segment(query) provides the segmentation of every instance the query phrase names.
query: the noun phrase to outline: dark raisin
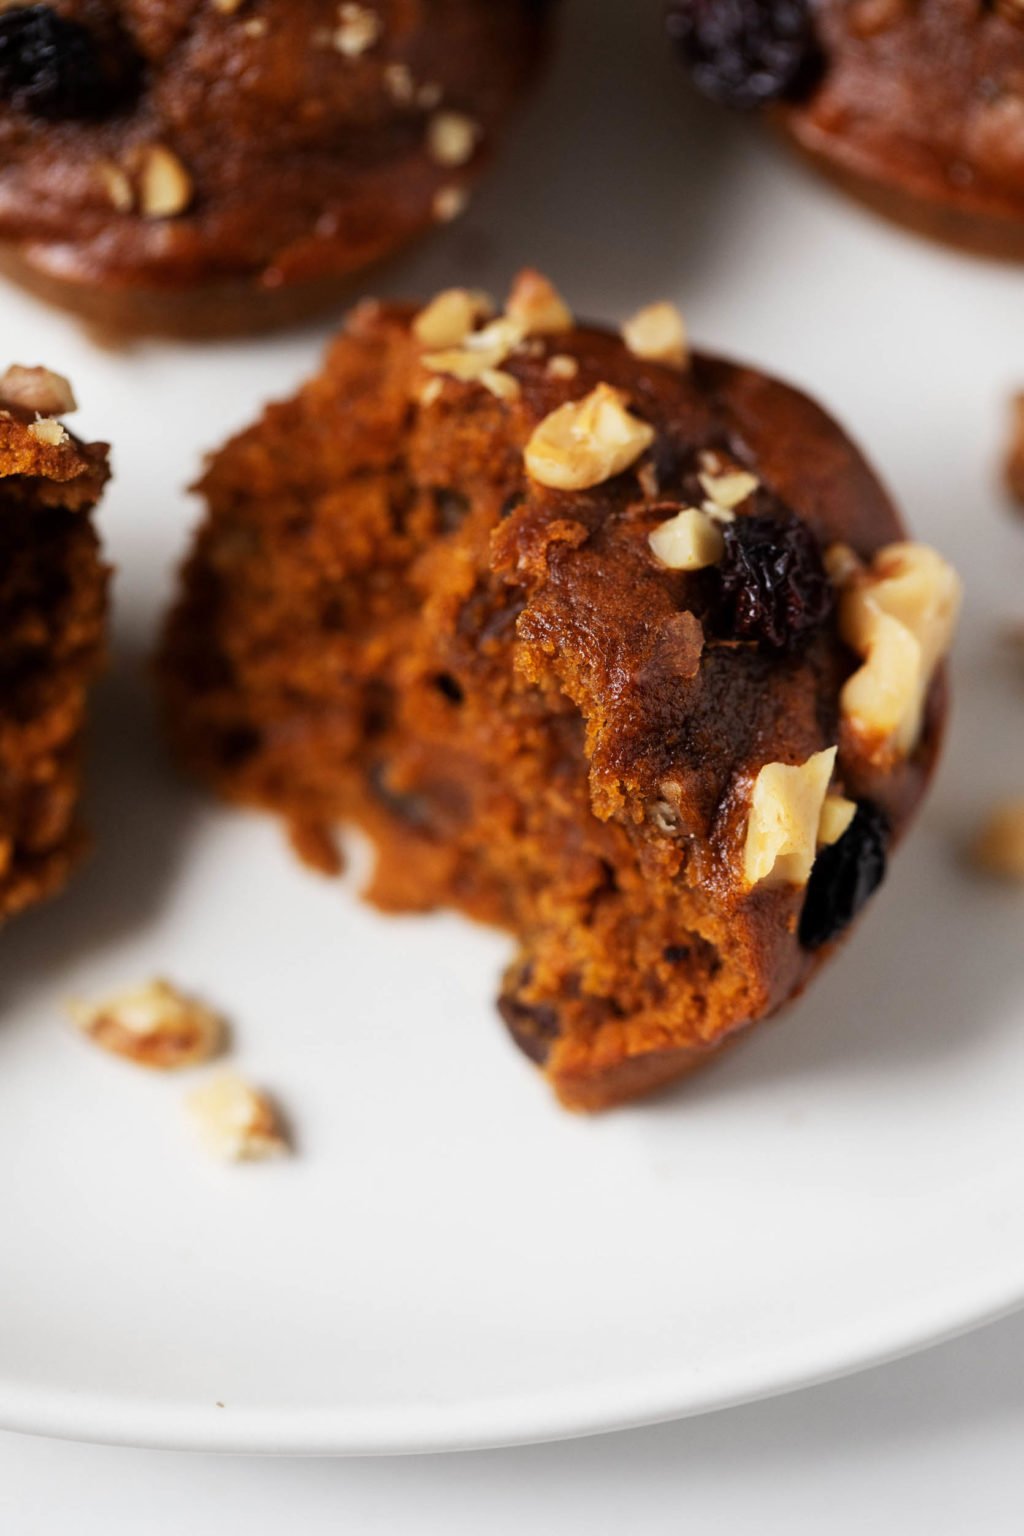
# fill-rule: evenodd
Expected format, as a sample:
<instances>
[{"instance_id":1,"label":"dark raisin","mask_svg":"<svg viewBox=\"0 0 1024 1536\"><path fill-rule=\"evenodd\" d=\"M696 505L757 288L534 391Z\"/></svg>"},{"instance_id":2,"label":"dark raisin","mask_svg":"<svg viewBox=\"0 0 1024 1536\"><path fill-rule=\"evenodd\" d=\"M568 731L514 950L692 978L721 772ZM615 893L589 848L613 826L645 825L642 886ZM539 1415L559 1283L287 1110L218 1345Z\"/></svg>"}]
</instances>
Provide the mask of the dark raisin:
<instances>
[{"instance_id":1,"label":"dark raisin","mask_svg":"<svg viewBox=\"0 0 1024 1536\"><path fill-rule=\"evenodd\" d=\"M663 960L669 964L680 964L690 960L692 953L691 946L684 944L671 944L664 947L662 954Z\"/></svg>"},{"instance_id":2,"label":"dark raisin","mask_svg":"<svg viewBox=\"0 0 1024 1536\"><path fill-rule=\"evenodd\" d=\"M544 1064L559 1033L558 1019L554 1008L547 1004L526 1003L513 993L506 991L498 1000L499 1011L514 1042L532 1062L540 1066Z\"/></svg>"},{"instance_id":3,"label":"dark raisin","mask_svg":"<svg viewBox=\"0 0 1024 1536\"><path fill-rule=\"evenodd\" d=\"M750 110L779 99L798 99L816 85L824 65L808 0L670 0L667 21L669 32L697 87L710 98L733 109Z\"/></svg>"},{"instance_id":4,"label":"dark raisin","mask_svg":"<svg viewBox=\"0 0 1024 1536\"><path fill-rule=\"evenodd\" d=\"M839 840L819 853L809 880L799 928L800 943L808 950L816 950L839 935L852 921L884 879L887 865L888 823L880 811L866 803L859 805L851 825Z\"/></svg>"},{"instance_id":5,"label":"dark raisin","mask_svg":"<svg viewBox=\"0 0 1024 1536\"><path fill-rule=\"evenodd\" d=\"M729 638L755 640L775 650L792 650L827 619L834 605L834 590L825 569L820 548L811 530L791 513L739 516L723 527L724 553L718 567L720 590L721 618Z\"/></svg>"},{"instance_id":6,"label":"dark raisin","mask_svg":"<svg viewBox=\"0 0 1024 1536\"><path fill-rule=\"evenodd\" d=\"M0 94L18 109L38 117L55 120L95 117L114 108L125 92L131 67L126 53L112 42L105 55L92 32L78 23L57 14L49 6L40 4L8 10L0 14Z\"/></svg>"}]
</instances>

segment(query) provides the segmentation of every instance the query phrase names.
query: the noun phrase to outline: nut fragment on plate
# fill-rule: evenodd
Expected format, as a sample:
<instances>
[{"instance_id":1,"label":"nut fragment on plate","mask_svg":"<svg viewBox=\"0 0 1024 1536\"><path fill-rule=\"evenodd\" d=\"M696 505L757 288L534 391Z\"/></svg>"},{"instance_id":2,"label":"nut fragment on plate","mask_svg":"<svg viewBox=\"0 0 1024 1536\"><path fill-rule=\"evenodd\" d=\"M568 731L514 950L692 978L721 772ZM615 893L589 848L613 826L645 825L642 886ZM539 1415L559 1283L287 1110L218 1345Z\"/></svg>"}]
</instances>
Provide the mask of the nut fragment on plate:
<instances>
[{"instance_id":1,"label":"nut fragment on plate","mask_svg":"<svg viewBox=\"0 0 1024 1536\"><path fill-rule=\"evenodd\" d=\"M78 1029L101 1048L146 1067L163 1071L196 1065L213 1057L223 1045L226 1027L221 1017L195 1000L187 997L165 980L156 979L144 985L113 995L94 1004L75 1000L68 1005L69 1016Z\"/></svg>"},{"instance_id":2,"label":"nut fragment on plate","mask_svg":"<svg viewBox=\"0 0 1024 1536\"><path fill-rule=\"evenodd\" d=\"M564 404L539 423L526 446L524 458L528 474L534 481L551 488L565 490L586 489L607 481L631 466L652 445L655 429L627 410L628 395L602 382L584 399Z\"/></svg>"},{"instance_id":3,"label":"nut fragment on plate","mask_svg":"<svg viewBox=\"0 0 1024 1536\"><path fill-rule=\"evenodd\" d=\"M956 572L937 552L921 544L906 542L886 546L875 555L870 567L850 571L840 592L839 622L842 639L862 658L863 666L845 683L840 698L841 711L871 761L908 755L919 739L928 689L937 668L952 644L963 592Z\"/></svg>"},{"instance_id":4,"label":"nut fragment on plate","mask_svg":"<svg viewBox=\"0 0 1024 1536\"><path fill-rule=\"evenodd\" d=\"M201 1137L208 1150L221 1160L233 1162L263 1160L285 1154L290 1149L274 1108L267 1096L237 1076L223 1075L195 1090L188 1096L187 1103Z\"/></svg>"},{"instance_id":5,"label":"nut fragment on plate","mask_svg":"<svg viewBox=\"0 0 1024 1536\"><path fill-rule=\"evenodd\" d=\"M972 863L982 872L1005 879L1024 883L1024 795L996 805L985 818L971 846L970 853Z\"/></svg>"},{"instance_id":6,"label":"nut fragment on plate","mask_svg":"<svg viewBox=\"0 0 1024 1536\"><path fill-rule=\"evenodd\" d=\"M835 746L816 753L803 764L794 765L772 762L761 767L753 786L744 851L743 871L745 884L751 888L771 878L773 884L787 883L799 886L807 884L821 840L820 831L826 798L837 755Z\"/></svg>"},{"instance_id":7,"label":"nut fragment on plate","mask_svg":"<svg viewBox=\"0 0 1024 1536\"><path fill-rule=\"evenodd\" d=\"M626 321L622 328L623 339L631 352L641 359L658 362L681 369L685 367L688 359L686 330L682 314L672 303L661 302L644 307Z\"/></svg>"},{"instance_id":8,"label":"nut fragment on plate","mask_svg":"<svg viewBox=\"0 0 1024 1536\"><path fill-rule=\"evenodd\" d=\"M655 528L649 535L649 544L657 559L668 568L675 570L696 571L718 563L724 552L724 539L720 528L714 519L702 509L687 507Z\"/></svg>"},{"instance_id":9,"label":"nut fragment on plate","mask_svg":"<svg viewBox=\"0 0 1024 1536\"><path fill-rule=\"evenodd\" d=\"M1005 476L1008 489L1022 512L1024 512L1024 391L1014 396L1011 404L1012 416L1011 432L1005 460Z\"/></svg>"}]
</instances>

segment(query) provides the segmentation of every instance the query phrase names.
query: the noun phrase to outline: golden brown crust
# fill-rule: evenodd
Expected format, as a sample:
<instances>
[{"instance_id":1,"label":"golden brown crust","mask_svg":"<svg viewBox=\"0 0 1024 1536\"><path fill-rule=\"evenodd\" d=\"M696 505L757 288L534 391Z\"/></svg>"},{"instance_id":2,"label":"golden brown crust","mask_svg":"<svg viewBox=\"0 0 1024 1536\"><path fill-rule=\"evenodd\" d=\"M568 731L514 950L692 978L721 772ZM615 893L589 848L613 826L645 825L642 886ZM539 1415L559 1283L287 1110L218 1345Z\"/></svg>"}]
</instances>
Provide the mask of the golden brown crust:
<instances>
[{"instance_id":1,"label":"golden brown crust","mask_svg":"<svg viewBox=\"0 0 1024 1536\"><path fill-rule=\"evenodd\" d=\"M0 919L5 919L61 889L86 845L79 817L82 743L88 686L98 670L103 644L107 575L90 515L108 476L106 444L84 444L65 432L56 442L43 440L32 412L0 405ZM57 429L43 435L58 438Z\"/></svg>"},{"instance_id":2,"label":"golden brown crust","mask_svg":"<svg viewBox=\"0 0 1024 1536\"><path fill-rule=\"evenodd\" d=\"M534 71L541 46L544 4L531 0L376 0L341 6L334 0L246 0L234 7L187 0L56 0L54 10L135 62L134 82L115 111L48 123L11 104L0 110L0 230L8 272L107 327L189 334L216 334L289 322L335 300L344 281L457 213Z\"/></svg>"},{"instance_id":3,"label":"golden brown crust","mask_svg":"<svg viewBox=\"0 0 1024 1536\"><path fill-rule=\"evenodd\" d=\"M719 617L714 576L667 569L652 556L647 534L688 490L702 449L728 450L827 545L842 540L866 559L901 535L900 520L867 464L838 427L806 397L752 370L698 355L686 372L634 357L618 338L588 327L528 339L501 363L512 388L444 377L424 366L406 308L363 305L330 351L323 373L215 455L200 486L209 506L166 632L160 666L172 735L183 760L233 800L265 806L302 825L357 820L378 846L370 897L389 911L450 905L515 930L521 950L504 983L501 1009L512 1033L570 1107L592 1109L636 1095L685 1072L750 1023L774 1012L804 986L829 949L806 950L796 934L805 892L796 885L745 887L738 874L752 781L765 762L797 764L840 742L836 785L878 807L898 839L920 798L935 758L944 711L941 681L933 687L925 733L909 759L881 770L841 738L839 690L858 664L828 617L789 654L737 642ZM655 440L633 467L583 491L550 490L524 476L524 450L539 421L602 384L615 386Z\"/></svg>"},{"instance_id":4,"label":"golden brown crust","mask_svg":"<svg viewBox=\"0 0 1024 1536\"><path fill-rule=\"evenodd\" d=\"M1024 14L1011 0L991 5L965 0L824 0L814 12L826 63L820 85L807 99L772 110L776 122L802 153L845 189L880 212L926 235L975 252L1019 260L1024 258Z\"/></svg>"}]
</instances>

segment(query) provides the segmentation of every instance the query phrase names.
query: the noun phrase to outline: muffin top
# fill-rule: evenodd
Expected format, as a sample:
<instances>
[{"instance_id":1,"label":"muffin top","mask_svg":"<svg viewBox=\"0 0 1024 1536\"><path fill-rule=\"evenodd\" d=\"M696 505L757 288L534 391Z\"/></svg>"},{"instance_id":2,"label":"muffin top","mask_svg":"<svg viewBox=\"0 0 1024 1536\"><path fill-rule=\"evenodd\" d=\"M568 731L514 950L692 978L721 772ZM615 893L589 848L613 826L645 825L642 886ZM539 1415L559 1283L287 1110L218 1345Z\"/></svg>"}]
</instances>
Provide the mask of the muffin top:
<instances>
[{"instance_id":1,"label":"muffin top","mask_svg":"<svg viewBox=\"0 0 1024 1536\"><path fill-rule=\"evenodd\" d=\"M395 248L423 228L457 214L505 116L519 96L539 52L545 5L536 0L394 0L56 0L53 4L5 7L0 17L0 237L27 250L36 266L74 281L169 286L240 277L271 287L344 274Z\"/></svg>"}]
</instances>

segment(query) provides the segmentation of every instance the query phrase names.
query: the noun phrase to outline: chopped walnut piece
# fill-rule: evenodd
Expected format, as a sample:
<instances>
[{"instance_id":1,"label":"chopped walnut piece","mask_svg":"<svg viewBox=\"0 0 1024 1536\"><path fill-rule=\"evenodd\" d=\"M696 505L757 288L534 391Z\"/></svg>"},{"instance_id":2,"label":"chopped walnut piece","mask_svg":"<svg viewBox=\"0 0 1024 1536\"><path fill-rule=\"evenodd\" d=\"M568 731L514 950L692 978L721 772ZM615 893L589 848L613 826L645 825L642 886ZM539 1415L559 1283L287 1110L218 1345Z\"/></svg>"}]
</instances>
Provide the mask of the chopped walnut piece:
<instances>
[{"instance_id":1,"label":"chopped walnut piece","mask_svg":"<svg viewBox=\"0 0 1024 1536\"><path fill-rule=\"evenodd\" d=\"M521 395L521 385L515 377L498 369L485 369L480 376L480 381L487 390L498 399L508 402L513 402L519 399Z\"/></svg>"},{"instance_id":2,"label":"chopped walnut piece","mask_svg":"<svg viewBox=\"0 0 1024 1536\"><path fill-rule=\"evenodd\" d=\"M193 1091L188 1097L187 1104L207 1149L219 1159L230 1162L262 1160L287 1153L288 1145L273 1106L265 1095L234 1075L224 1075Z\"/></svg>"},{"instance_id":3,"label":"chopped walnut piece","mask_svg":"<svg viewBox=\"0 0 1024 1536\"><path fill-rule=\"evenodd\" d=\"M655 528L649 535L649 546L662 565L674 570L696 571L718 563L724 552L724 540L721 530L713 518L702 509L687 507Z\"/></svg>"},{"instance_id":4,"label":"chopped walnut piece","mask_svg":"<svg viewBox=\"0 0 1024 1536\"><path fill-rule=\"evenodd\" d=\"M1011 433L1005 461L1005 475L1008 489L1022 511L1024 511L1024 392L1016 394L1012 402L1012 422Z\"/></svg>"},{"instance_id":5,"label":"chopped walnut piece","mask_svg":"<svg viewBox=\"0 0 1024 1536\"><path fill-rule=\"evenodd\" d=\"M856 803L838 794L829 794L824 801L818 829L817 842L819 848L833 845L846 833L853 821L857 811Z\"/></svg>"},{"instance_id":6,"label":"chopped walnut piece","mask_svg":"<svg viewBox=\"0 0 1024 1536\"><path fill-rule=\"evenodd\" d=\"M69 381L64 377L43 367L29 367L15 364L10 366L0 379L0 402L51 416L67 414L76 410L77 406Z\"/></svg>"},{"instance_id":7,"label":"chopped walnut piece","mask_svg":"<svg viewBox=\"0 0 1024 1536\"><path fill-rule=\"evenodd\" d=\"M345 58L358 58L371 49L379 40L382 29L381 19L373 9L363 4L345 3L339 7L339 23L333 34L333 45Z\"/></svg>"},{"instance_id":8,"label":"chopped walnut piece","mask_svg":"<svg viewBox=\"0 0 1024 1536\"><path fill-rule=\"evenodd\" d=\"M442 291L415 317L412 326L414 336L421 345L433 349L445 349L459 346L480 320L490 317L494 311L493 300L484 292L456 288Z\"/></svg>"},{"instance_id":9,"label":"chopped walnut piece","mask_svg":"<svg viewBox=\"0 0 1024 1536\"><path fill-rule=\"evenodd\" d=\"M27 429L30 434L46 446L59 446L68 440L68 434L60 422L51 417L44 417L30 424Z\"/></svg>"},{"instance_id":10,"label":"chopped walnut piece","mask_svg":"<svg viewBox=\"0 0 1024 1536\"><path fill-rule=\"evenodd\" d=\"M439 222L451 222L462 214L468 205L469 197L468 193L464 188L452 185L440 188L435 195L433 201L433 211L435 219Z\"/></svg>"},{"instance_id":11,"label":"chopped walnut piece","mask_svg":"<svg viewBox=\"0 0 1024 1536\"><path fill-rule=\"evenodd\" d=\"M546 372L549 378L568 380L576 377L579 371L579 363L575 357L565 354L553 354L548 360L546 366Z\"/></svg>"},{"instance_id":12,"label":"chopped walnut piece","mask_svg":"<svg viewBox=\"0 0 1024 1536\"><path fill-rule=\"evenodd\" d=\"M717 508L731 512L750 497L759 487L760 482L757 477L740 466L725 459L717 453L705 452L700 457L701 468L698 474L698 480L706 496Z\"/></svg>"},{"instance_id":13,"label":"chopped walnut piece","mask_svg":"<svg viewBox=\"0 0 1024 1536\"><path fill-rule=\"evenodd\" d=\"M743 871L745 884L750 889L771 877L772 883L807 884L817 851L823 809L838 750L831 747L815 754L801 765L787 765L780 762L770 763L761 768L753 786L744 852Z\"/></svg>"},{"instance_id":14,"label":"chopped walnut piece","mask_svg":"<svg viewBox=\"0 0 1024 1536\"><path fill-rule=\"evenodd\" d=\"M112 996L97 1003L72 1002L67 1007L73 1023L94 1043L110 1052L152 1069L168 1070L192 1066L211 1058L221 1047L226 1030L222 1019L208 1008L187 997L165 980L157 979L142 986Z\"/></svg>"},{"instance_id":15,"label":"chopped walnut piece","mask_svg":"<svg viewBox=\"0 0 1024 1536\"><path fill-rule=\"evenodd\" d=\"M165 146L156 143L142 149L137 178L141 211L146 218L157 219L173 217L185 211L193 198L193 185L188 172L176 154Z\"/></svg>"},{"instance_id":16,"label":"chopped walnut piece","mask_svg":"<svg viewBox=\"0 0 1024 1536\"><path fill-rule=\"evenodd\" d=\"M452 111L441 111L432 116L428 123L427 140L429 153L436 163L448 167L462 166L471 159L480 135L480 126L464 114Z\"/></svg>"},{"instance_id":17,"label":"chopped walnut piece","mask_svg":"<svg viewBox=\"0 0 1024 1536\"><path fill-rule=\"evenodd\" d=\"M654 441L654 428L626 410L628 395L602 382L584 399L563 404L538 424L526 446L524 457L527 471L532 479L548 487L564 490L586 489L609 480L634 464Z\"/></svg>"},{"instance_id":18,"label":"chopped walnut piece","mask_svg":"<svg viewBox=\"0 0 1024 1536\"><path fill-rule=\"evenodd\" d=\"M622 325L622 336L629 350L640 359L658 362L681 369L686 367L688 356L685 325L681 312L669 302L659 302L641 309Z\"/></svg>"},{"instance_id":19,"label":"chopped walnut piece","mask_svg":"<svg viewBox=\"0 0 1024 1536\"><path fill-rule=\"evenodd\" d=\"M506 317L499 317L481 329L465 334L459 347L423 355L422 364L430 371L447 374L465 381L479 381L487 371L499 369L522 339L522 331L515 322Z\"/></svg>"},{"instance_id":20,"label":"chopped walnut piece","mask_svg":"<svg viewBox=\"0 0 1024 1536\"><path fill-rule=\"evenodd\" d=\"M118 212L130 212L134 207L135 195L129 178L123 169L114 160L102 158L95 162L94 168L97 176L103 185L111 206Z\"/></svg>"},{"instance_id":21,"label":"chopped walnut piece","mask_svg":"<svg viewBox=\"0 0 1024 1536\"><path fill-rule=\"evenodd\" d=\"M506 305L506 314L521 326L524 337L563 333L572 330L575 322L571 310L548 279L532 269L526 269L517 276Z\"/></svg>"},{"instance_id":22,"label":"chopped walnut piece","mask_svg":"<svg viewBox=\"0 0 1024 1536\"><path fill-rule=\"evenodd\" d=\"M840 696L841 714L854 731L870 761L906 755L918 741L928 689L936 669L951 645L961 602L961 584L955 571L937 552L919 544L905 542L887 546L877 553L868 569L853 572L841 590L838 621L843 640L863 659L863 666L845 683Z\"/></svg>"},{"instance_id":23,"label":"chopped walnut piece","mask_svg":"<svg viewBox=\"0 0 1024 1536\"><path fill-rule=\"evenodd\" d=\"M384 68L384 77L386 88L394 101L402 105L409 105L414 101L415 89L413 77L407 65L400 63L391 63Z\"/></svg>"},{"instance_id":24,"label":"chopped walnut piece","mask_svg":"<svg viewBox=\"0 0 1024 1536\"><path fill-rule=\"evenodd\" d=\"M1002 802L994 807L984 820L971 846L970 855L975 867L987 874L1024 883L1024 796Z\"/></svg>"}]
</instances>

